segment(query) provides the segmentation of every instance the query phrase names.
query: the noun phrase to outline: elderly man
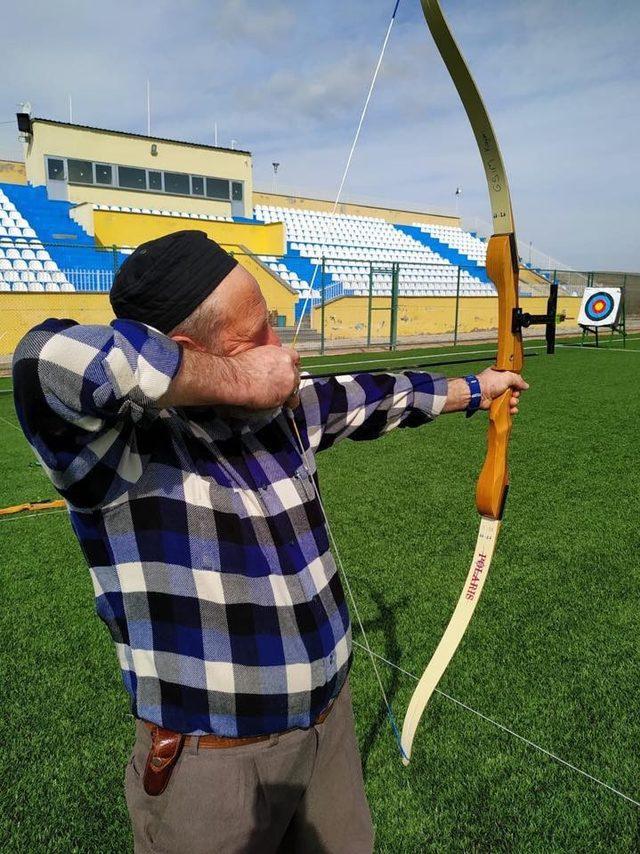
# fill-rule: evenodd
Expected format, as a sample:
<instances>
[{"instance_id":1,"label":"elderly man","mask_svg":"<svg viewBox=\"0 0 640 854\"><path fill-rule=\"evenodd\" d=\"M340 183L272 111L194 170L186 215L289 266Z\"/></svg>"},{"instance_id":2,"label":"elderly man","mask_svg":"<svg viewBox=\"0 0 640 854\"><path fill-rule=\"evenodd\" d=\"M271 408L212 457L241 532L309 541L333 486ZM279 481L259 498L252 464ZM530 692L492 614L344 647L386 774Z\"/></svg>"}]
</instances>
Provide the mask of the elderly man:
<instances>
[{"instance_id":1,"label":"elderly man","mask_svg":"<svg viewBox=\"0 0 640 854\"><path fill-rule=\"evenodd\" d=\"M126 774L126 794L137 852L324 852L356 854L373 850L373 830L365 795L347 681L351 658L350 622L342 587L331 552L316 482L314 454L343 439L374 439L394 428L421 426L443 413L488 406L493 398L512 387L512 412L526 384L518 375L487 370L479 378L453 379L412 371L300 381L297 353L283 347L269 325L266 305L254 277L202 232L184 230L141 245L123 265L110 292L116 320L108 327L51 319L30 331L18 346L13 367L16 405L23 430L54 485L68 503L72 525L91 570L98 611L113 639L136 723L136 741Z\"/></svg>"}]
</instances>

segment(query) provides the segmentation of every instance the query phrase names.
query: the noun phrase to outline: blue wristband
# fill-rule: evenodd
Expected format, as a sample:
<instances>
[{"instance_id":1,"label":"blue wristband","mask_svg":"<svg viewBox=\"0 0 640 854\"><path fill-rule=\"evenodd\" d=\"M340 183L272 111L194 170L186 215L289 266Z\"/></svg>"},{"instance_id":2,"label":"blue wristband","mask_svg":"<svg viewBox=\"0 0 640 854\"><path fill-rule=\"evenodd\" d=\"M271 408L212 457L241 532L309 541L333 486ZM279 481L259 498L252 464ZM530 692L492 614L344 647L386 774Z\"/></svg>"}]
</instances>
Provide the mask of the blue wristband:
<instances>
[{"instance_id":1,"label":"blue wristband","mask_svg":"<svg viewBox=\"0 0 640 854\"><path fill-rule=\"evenodd\" d=\"M482 398L480 384L478 378L474 375L469 375L464 378L468 385L471 396L469 404L466 410L466 417L470 417L472 415L479 409Z\"/></svg>"}]
</instances>

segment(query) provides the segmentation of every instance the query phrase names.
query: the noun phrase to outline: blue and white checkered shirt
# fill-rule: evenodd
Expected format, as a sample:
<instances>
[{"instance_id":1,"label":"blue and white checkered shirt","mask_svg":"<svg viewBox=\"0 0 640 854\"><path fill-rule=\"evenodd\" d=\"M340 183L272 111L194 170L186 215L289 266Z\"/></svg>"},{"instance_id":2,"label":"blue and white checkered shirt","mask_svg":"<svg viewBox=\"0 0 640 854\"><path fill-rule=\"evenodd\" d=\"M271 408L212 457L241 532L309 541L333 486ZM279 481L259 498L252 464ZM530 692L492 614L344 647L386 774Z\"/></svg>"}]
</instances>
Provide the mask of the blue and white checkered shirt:
<instances>
[{"instance_id":1,"label":"blue and white checkered shirt","mask_svg":"<svg viewBox=\"0 0 640 854\"><path fill-rule=\"evenodd\" d=\"M352 375L320 380L303 379L296 423L306 452L303 456L286 415L281 411L241 422L223 418L214 408L159 408L156 404L181 366L181 348L166 336L136 321L116 320L109 326L78 325L73 321L51 319L30 331L20 343L14 359L15 401L22 429L53 483L69 506L71 522L91 570L98 613L111 632L134 715L182 733L251 736L308 726L339 692L347 676L351 657L350 620L314 484L314 454L345 438L364 440L376 438L396 427L418 426L432 420L443 408L447 391L446 378L417 372Z\"/></svg>"}]
</instances>

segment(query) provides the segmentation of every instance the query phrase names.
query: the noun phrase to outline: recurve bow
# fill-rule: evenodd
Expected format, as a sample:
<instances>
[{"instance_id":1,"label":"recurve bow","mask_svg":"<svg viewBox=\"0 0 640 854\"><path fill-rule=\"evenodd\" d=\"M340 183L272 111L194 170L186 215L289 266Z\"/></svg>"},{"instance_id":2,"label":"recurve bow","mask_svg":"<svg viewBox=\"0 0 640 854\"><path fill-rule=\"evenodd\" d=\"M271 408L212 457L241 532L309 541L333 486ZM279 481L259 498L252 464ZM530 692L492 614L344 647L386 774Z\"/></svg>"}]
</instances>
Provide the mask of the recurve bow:
<instances>
[{"instance_id":1,"label":"recurve bow","mask_svg":"<svg viewBox=\"0 0 640 854\"><path fill-rule=\"evenodd\" d=\"M493 220L493 234L488 243L486 265L488 275L496 287L498 295L498 349L495 368L499 370L520 372L523 366L523 354L520 324L513 321L518 315L518 256L508 182L500 150L487 112L474 80L436 0L421 0L425 19L460 97L473 130L486 174ZM475 553L459 600L447 627L411 698L404 721L401 739L404 763L408 764L417 727L427 704L462 639L479 599L488 574L500 528L509 484L508 449L512 423L510 408L511 390L506 390L490 407L487 453L476 487L476 506L481 518Z\"/></svg>"}]
</instances>

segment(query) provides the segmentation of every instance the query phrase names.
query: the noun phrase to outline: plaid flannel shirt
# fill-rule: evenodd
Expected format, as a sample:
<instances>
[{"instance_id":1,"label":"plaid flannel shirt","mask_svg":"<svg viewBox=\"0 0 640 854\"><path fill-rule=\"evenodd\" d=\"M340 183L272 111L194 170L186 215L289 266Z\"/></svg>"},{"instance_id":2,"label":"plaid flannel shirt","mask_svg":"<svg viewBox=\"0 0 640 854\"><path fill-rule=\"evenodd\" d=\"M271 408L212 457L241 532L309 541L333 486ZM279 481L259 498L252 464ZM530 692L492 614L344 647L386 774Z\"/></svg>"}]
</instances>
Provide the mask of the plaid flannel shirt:
<instances>
[{"instance_id":1,"label":"plaid flannel shirt","mask_svg":"<svg viewBox=\"0 0 640 854\"><path fill-rule=\"evenodd\" d=\"M320 380L303 379L296 421L305 451L303 456L283 410L239 422L221 417L214 408L159 408L155 402L166 392L181 363L181 349L175 342L144 324L119 319L108 326L79 325L72 321L51 319L27 333L14 357L15 402L23 431L53 483L67 503L72 524L91 571L98 613L112 636L134 715L183 733L249 736L308 726L340 691L351 663L351 639L349 615L315 488L315 454L342 439L371 440L397 427L418 426L432 420L441 410L447 396L446 378L418 372L352 375Z\"/></svg>"}]
</instances>

